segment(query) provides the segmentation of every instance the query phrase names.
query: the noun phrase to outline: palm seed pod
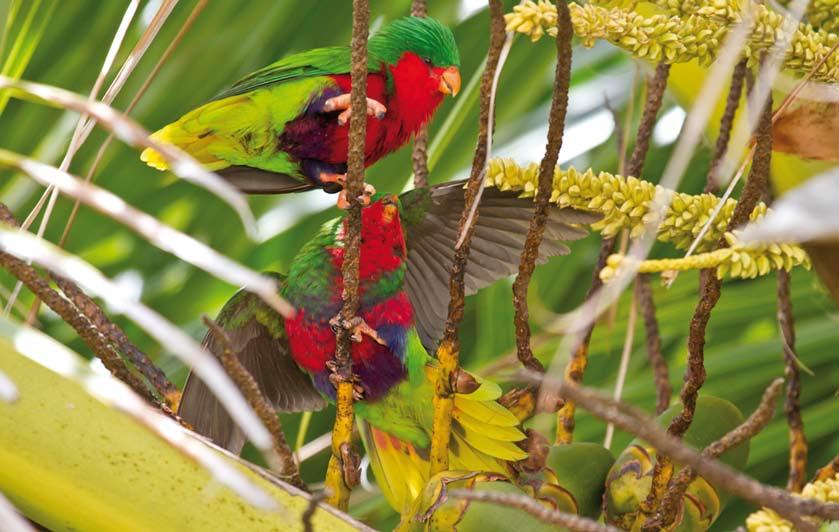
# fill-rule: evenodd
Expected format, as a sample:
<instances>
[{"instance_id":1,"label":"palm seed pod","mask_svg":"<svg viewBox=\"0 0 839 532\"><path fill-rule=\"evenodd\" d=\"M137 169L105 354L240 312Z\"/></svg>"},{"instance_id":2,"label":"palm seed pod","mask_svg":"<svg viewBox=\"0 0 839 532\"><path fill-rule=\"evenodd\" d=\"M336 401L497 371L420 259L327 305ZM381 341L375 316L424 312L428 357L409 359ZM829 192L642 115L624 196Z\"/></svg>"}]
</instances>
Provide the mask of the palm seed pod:
<instances>
[{"instance_id":1,"label":"palm seed pod","mask_svg":"<svg viewBox=\"0 0 839 532\"><path fill-rule=\"evenodd\" d=\"M606 521L620 528L631 529L650 490L656 458L656 450L636 438L620 455L610 471L606 481L606 492L603 500ZM699 396L693 421L683 438L686 443L700 450L706 447L742 423L744 418L738 408L729 401L711 396ZM718 517L726 500L726 496L701 477L697 477L689 486L683 498L683 508L668 531L689 532L707 530ZM748 458L749 446L746 442L726 451L719 459L738 470L744 468ZM681 403L672 406L658 418L662 426L666 426L682 409ZM675 476L682 467L675 467Z\"/></svg>"}]
</instances>

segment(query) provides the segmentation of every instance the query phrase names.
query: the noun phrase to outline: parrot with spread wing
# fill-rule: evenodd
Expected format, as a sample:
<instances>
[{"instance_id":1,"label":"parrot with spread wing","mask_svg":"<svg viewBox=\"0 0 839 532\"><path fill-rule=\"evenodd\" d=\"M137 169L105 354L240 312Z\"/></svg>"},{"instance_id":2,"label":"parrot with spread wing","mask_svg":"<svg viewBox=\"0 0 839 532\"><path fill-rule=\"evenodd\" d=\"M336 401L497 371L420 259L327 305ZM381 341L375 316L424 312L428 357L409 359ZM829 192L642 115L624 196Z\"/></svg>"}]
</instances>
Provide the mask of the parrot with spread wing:
<instances>
[{"instance_id":1,"label":"parrot with spread wing","mask_svg":"<svg viewBox=\"0 0 839 532\"><path fill-rule=\"evenodd\" d=\"M243 78L209 102L191 111L152 135L155 140L174 144L229 181L244 193L284 193L321 188L329 192L341 192L338 203L343 208L348 204L342 188L346 180L351 87L349 47L330 47L310 50L286 57ZM457 95L461 85L459 53L452 32L433 18L405 17L384 27L368 42L367 115L365 164L369 165L402 146L428 122L446 95ZM142 152L141 159L154 168L166 170L169 164L161 154L150 148ZM363 201L367 202L374 191L368 184Z\"/></svg>"},{"instance_id":2,"label":"parrot with spread wing","mask_svg":"<svg viewBox=\"0 0 839 532\"><path fill-rule=\"evenodd\" d=\"M428 452L432 429L435 360L430 356L442 336L449 296L448 279L463 201L462 181L407 192L400 197L384 195L362 210L359 280L360 305L352 352L356 395L355 412L362 421L362 432L375 474L390 504L400 512L405 511L429 479ZM297 309L295 317L285 320L255 295L240 290L223 308L218 318L240 358L279 413L317 410L336 397L331 364L335 350L335 335L331 324L342 306L345 218L330 222L297 254L286 277L277 275L283 296ZM495 385L473 376L475 387L455 396L450 464L453 469L506 472L506 463L527 457L515 442L524 439L517 417L497 402L502 391ZM516 271L534 202L490 187L483 196L465 276L467 295ZM234 452L241 451L245 438L203 382L191 375L184 390L179 414L198 431ZM578 225L595 221L598 216L569 209L551 208L539 260L569 252L562 241L577 239L586 234ZM222 353L222 342L211 330L205 340L206 348L216 354Z\"/></svg>"}]
</instances>

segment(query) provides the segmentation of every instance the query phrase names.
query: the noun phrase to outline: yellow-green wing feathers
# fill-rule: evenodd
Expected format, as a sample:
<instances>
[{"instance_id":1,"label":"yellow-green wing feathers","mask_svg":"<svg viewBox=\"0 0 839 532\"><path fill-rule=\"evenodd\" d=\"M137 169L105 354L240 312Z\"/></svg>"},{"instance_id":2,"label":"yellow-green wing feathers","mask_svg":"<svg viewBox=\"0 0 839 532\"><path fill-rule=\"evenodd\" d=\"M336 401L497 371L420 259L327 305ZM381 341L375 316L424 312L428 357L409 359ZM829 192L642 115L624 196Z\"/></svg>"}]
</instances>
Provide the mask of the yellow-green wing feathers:
<instances>
[{"instance_id":1,"label":"yellow-green wing feathers","mask_svg":"<svg viewBox=\"0 0 839 532\"><path fill-rule=\"evenodd\" d=\"M277 138L287 123L301 114L310 101L333 83L330 78L321 76L292 79L249 92L238 94L209 102L189 112L176 121L166 126L152 135L153 140L174 145L190 154L209 169L216 171L232 166L243 165L271 172L300 176L298 166L291 162L285 152L277 150ZM158 170L167 170L169 165L159 152L146 148L140 159Z\"/></svg>"}]
</instances>

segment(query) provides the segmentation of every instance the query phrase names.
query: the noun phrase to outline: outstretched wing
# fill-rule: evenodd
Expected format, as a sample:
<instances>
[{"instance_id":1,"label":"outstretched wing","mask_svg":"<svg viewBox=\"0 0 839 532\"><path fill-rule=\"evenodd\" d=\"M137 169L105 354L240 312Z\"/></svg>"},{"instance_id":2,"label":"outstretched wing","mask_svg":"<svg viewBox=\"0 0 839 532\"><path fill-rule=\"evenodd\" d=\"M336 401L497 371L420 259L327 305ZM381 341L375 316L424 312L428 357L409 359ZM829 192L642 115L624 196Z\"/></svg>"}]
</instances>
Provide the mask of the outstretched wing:
<instances>
[{"instance_id":1,"label":"outstretched wing","mask_svg":"<svg viewBox=\"0 0 839 532\"><path fill-rule=\"evenodd\" d=\"M239 291L224 306L217 319L217 323L225 329L233 350L237 353L241 362L254 378L263 394L279 412L294 412L318 410L325 406L326 401L315 389L308 375L301 370L291 357L285 334L283 318L251 292ZM198 432L233 452L239 453L245 442L245 438L228 413L205 384L197 376L190 374L185 385L178 414ZM219 357L224 348L224 342L214 332L208 331L203 343L203 347Z\"/></svg>"},{"instance_id":2,"label":"outstretched wing","mask_svg":"<svg viewBox=\"0 0 839 532\"><path fill-rule=\"evenodd\" d=\"M464 203L463 180L429 188L409 191L400 197L406 234L407 253L407 270L404 285L414 307L417 330L423 345L433 353L443 333L448 308L450 271L454 256L454 247L458 236L457 227ZM534 208L533 198L519 198L517 193L486 188L482 197L465 274L465 290L468 295L516 272ZM537 263L545 263L549 257L566 254L570 251L562 242L581 238L588 233L574 224L590 224L599 219L599 215L582 211L551 207Z\"/></svg>"}]
</instances>

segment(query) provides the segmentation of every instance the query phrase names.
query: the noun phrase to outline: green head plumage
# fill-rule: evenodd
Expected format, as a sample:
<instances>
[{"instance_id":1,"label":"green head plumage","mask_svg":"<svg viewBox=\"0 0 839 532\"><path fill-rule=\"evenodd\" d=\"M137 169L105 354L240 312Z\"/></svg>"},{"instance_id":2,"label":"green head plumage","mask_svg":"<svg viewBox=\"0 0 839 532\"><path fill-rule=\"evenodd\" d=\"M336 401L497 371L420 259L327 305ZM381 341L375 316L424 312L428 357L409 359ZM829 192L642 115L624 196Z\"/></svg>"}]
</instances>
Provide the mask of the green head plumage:
<instances>
[{"instance_id":1,"label":"green head plumage","mask_svg":"<svg viewBox=\"0 0 839 532\"><path fill-rule=\"evenodd\" d=\"M431 17L406 17L397 20L385 26L369 40L368 49L372 56L388 64L395 64L405 52L412 52L436 67L460 66L459 52L453 35L450 29Z\"/></svg>"}]
</instances>

